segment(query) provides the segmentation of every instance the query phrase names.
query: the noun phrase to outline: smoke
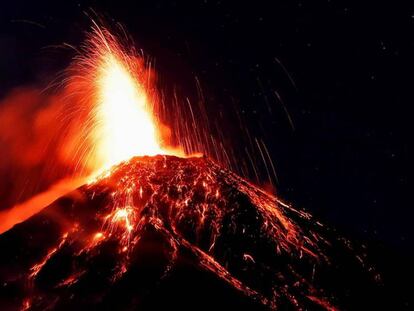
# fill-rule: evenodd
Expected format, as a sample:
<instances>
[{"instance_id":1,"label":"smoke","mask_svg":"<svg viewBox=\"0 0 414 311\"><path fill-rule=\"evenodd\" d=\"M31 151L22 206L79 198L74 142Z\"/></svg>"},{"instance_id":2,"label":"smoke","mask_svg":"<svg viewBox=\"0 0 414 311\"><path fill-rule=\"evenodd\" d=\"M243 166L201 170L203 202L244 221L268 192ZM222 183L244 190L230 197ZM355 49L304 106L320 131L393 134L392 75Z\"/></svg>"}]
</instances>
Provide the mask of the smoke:
<instances>
[{"instance_id":1,"label":"smoke","mask_svg":"<svg viewBox=\"0 0 414 311\"><path fill-rule=\"evenodd\" d=\"M59 106L57 97L44 94L35 88L18 88L10 92L0 103L0 148L1 152L0 173L0 191L1 201L0 208L5 209L29 197L38 191L42 190L52 182L61 177L62 170L54 170L52 166L60 166L64 164L56 161L58 157L53 146L56 142L56 129L58 125Z\"/></svg>"},{"instance_id":2,"label":"smoke","mask_svg":"<svg viewBox=\"0 0 414 311\"><path fill-rule=\"evenodd\" d=\"M49 188L52 184L64 178L69 179L74 177L87 175L89 171L81 161L82 154L87 148L84 138L79 130L82 116L81 112L73 104L77 96L72 96L70 87L52 92L46 92L34 87L21 87L10 91L0 102L0 150L1 154L0 169L0 195L1 199L0 210L6 210ZM79 113L75 113L67 107L76 108ZM0 223L4 220L0 214Z\"/></svg>"}]
</instances>

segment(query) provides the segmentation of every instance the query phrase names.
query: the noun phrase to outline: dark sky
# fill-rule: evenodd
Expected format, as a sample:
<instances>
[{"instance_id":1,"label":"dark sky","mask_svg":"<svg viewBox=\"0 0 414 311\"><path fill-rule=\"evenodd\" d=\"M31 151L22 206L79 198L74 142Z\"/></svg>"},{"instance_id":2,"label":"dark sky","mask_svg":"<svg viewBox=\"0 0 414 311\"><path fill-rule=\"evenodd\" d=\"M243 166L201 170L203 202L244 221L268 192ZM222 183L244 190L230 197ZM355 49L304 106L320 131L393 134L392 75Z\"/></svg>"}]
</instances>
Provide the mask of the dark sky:
<instances>
[{"instance_id":1,"label":"dark sky","mask_svg":"<svg viewBox=\"0 0 414 311\"><path fill-rule=\"evenodd\" d=\"M15 1L2 1L0 8L0 96L17 85L41 83L69 64L71 53L66 50L51 48L64 42L78 46L91 23L83 12L96 11L108 20L121 22L141 48L156 61L156 67L165 84L179 88L184 95L194 93L196 76L201 80L210 111L219 110L229 103L236 103L251 125L253 132L261 133L268 144L277 169L279 180L278 192L286 199L312 212L347 235L381 244L387 252L412 256L411 222L413 213L408 194L408 154L410 106L414 103L413 89L414 85L414 8L384 1L357 1L353 4L345 1L172 1ZM289 112L294 128L290 124L285 109Z\"/></svg>"}]
</instances>

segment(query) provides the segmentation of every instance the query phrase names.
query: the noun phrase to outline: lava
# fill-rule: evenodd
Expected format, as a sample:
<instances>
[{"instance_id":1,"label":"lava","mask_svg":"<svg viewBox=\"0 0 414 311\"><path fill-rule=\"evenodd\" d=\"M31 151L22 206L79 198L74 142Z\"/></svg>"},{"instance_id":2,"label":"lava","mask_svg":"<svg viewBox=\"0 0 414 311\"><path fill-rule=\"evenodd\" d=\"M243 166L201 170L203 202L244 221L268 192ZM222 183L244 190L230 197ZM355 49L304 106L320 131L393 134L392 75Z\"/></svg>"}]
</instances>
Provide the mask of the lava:
<instances>
[{"instance_id":1,"label":"lava","mask_svg":"<svg viewBox=\"0 0 414 311\"><path fill-rule=\"evenodd\" d=\"M0 247L9 248L11 252L4 256L2 266L9 268L0 272L0 279L9 287L23 287L12 300L27 308L33 310L66 306L76 309L88 306L100 309L107 300L122 299L128 305L124 308L138 308L145 298L139 288L149 288L177 273L181 261L190 262L198 269L214 276L250 299L258 306L273 309L282 308L335 310L337 304L347 305L351 289L346 286L347 278L357 278L363 287L367 284L359 274L361 270L360 263L349 246L349 242L338 237L306 213L294 208L206 158L180 158L171 156L136 157L112 167L109 175L105 172L94 180L55 202L38 214L0 236ZM39 233L48 231L48 243L39 243ZM156 261L156 268L149 268L144 258L149 251L149 262ZM137 287L131 297L127 296L142 277L146 283ZM35 243L18 236L33 236ZM111 291L120 287L126 289L116 294ZM157 253L151 255L150 249L156 249Z\"/></svg>"},{"instance_id":2,"label":"lava","mask_svg":"<svg viewBox=\"0 0 414 311\"><path fill-rule=\"evenodd\" d=\"M92 169L93 173L100 172L122 161L127 160L134 156L164 154L185 155L181 149L169 146L164 131L165 127L155 116L158 103L156 97L152 78L154 74L146 65L143 57L137 54L133 47L127 47L120 44L119 40L106 29L95 24L93 29L83 47L83 51L75 60L67 71L68 77L65 85L73 91L82 94L82 108L86 111L83 121L82 131L85 139L86 150L81 152L87 154L79 160Z\"/></svg>"},{"instance_id":3,"label":"lava","mask_svg":"<svg viewBox=\"0 0 414 311\"><path fill-rule=\"evenodd\" d=\"M12 309L18 307L23 310L104 308L108 302L117 304L121 300L126 309L137 308L145 299L142 288L153 286L173 274L182 261L189 262L198 270L213 276L244 297L252 300L256 307L305 309L314 308L334 310L337 304L346 303L348 289L338 289L331 281L342 275L342 265L331 265L333 249L337 255L349 256L350 249L344 240L331 236L331 232L305 212L292 207L243 178L206 157L191 157L188 151L194 150L202 135L196 129L194 141L183 139L178 148L169 142L166 128L155 114L159 110L151 79L151 72L136 53L128 53L108 31L95 25L94 31L68 71L65 87L69 98L77 103L69 108L77 117L69 123L66 148L75 153L74 171L88 179L82 186L62 197L47 207L37 206L25 214L26 220L0 235L0 248L11 250L1 260L0 280L4 288L11 291L13 298L2 302ZM268 173L275 170L266 146L255 139ZM145 261L145 256L152 251L157 253L150 256L151 265ZM193 127L198 128L191 109ZM350 265L354 268L360 264L357 260ZM316 281L319 270L322 277ZM227 151L221 147L228 159Z\"/></svg>"},{"instance_id":4,"label":"lava","mask_svg":"<svg viewBox=\"0 0 414 311\"><path fill-rule=\"evenodd\" d=\"M87 48L93 50L92 61L97 63L92 65L92 69L97 71L92 73L93 77L91 82L95 85L97 92L94 105L91 112L94 125L92 130L93 140L97 155L96 164L105 167L109 167L122 161L138 155L168 154L168 151L162 148L160 142L160 135L156 122L153 118L152 104L147 93L146 87L143 81L146 77L142 77L146 69L140 68L142 61L133 56L126 54L110 34L104 34L100 28L96 28L95 34L91 40L92 47ZM86 61L90 61L90 52Z\"/></svg>"}]
</instances>

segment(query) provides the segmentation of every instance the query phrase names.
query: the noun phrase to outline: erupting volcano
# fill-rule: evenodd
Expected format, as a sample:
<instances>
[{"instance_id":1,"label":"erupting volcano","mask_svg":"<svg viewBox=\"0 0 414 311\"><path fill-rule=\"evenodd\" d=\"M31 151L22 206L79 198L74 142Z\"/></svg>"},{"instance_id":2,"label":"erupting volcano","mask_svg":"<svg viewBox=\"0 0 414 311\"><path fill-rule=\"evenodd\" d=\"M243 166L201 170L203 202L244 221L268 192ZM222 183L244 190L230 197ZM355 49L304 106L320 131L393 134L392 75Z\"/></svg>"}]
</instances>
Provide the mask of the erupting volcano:
<instances>
[{"instance_id":1,"label":"erupting volcano","mask_svg":"<svg viewBox=\"0 0 414 311\"><path fill-rule=\"evenodd\" d=\"M68 112L77 115L69 127L67 144L74 153L76 172L83 176L88 173L82 186L61 197L46 207L40 206L15 222L23 221L0 235L0 249L5 250L0 257L0 304L2 310L61 310L106 309L129 310L151 310L160 308L205 309L224 307L256 309L355 309L374 305L371 274L360 256L355 256L349 241L339 237L308 214L285 203L206 156L196 156L184 145L172 146L167 129L157 117L156 97L151 86L151 72L140 57L125 53L113 36L106 31L96 27L84 50L68 71L69 77L65 79L68 94L78 101Z\"/></svg>"}]
</instances>

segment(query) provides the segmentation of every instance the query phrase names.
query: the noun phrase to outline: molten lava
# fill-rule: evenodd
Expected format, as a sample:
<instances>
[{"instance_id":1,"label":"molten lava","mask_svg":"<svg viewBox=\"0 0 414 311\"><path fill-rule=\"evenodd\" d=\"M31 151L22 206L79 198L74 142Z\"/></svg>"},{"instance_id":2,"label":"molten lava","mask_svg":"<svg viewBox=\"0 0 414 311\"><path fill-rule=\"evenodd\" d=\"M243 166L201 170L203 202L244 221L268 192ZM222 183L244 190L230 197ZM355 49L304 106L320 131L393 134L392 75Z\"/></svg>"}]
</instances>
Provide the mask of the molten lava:
<instances>
[{"instance_id":1,"label":"molten lava","mask_svg":"<svg viewBox=\"0 0 414 311\"><path fill-rule=\"evenodd\" d=\"M66 147L71 151L76 150L76 167L88 167L93 176L88 182L0 236L0 249L8 249L7 255L0 256L0 301L6 309L44 310L49 309L133 309L145 307L148 291L153 289L185 263L198 273L205 273L223 288L248 300L255 308L334 309L336 305L356 306L348 302L349 288L337 281L344 273L341 256L350 256L348 241L338 238L305 212L295 209L205 157L183 157L184 151L170 147L155 113L156 102L151 83L151 71L146 68L142 59L133 53L126 53L111 34L97 27L85 47L85 54L77 58L69 72L74 74L67 79L67 90L77 99L75 108L70 108L78 118L68 126L69 139ZM331 256L334 252L338 256L335 265L331 265ZM351 269L358 269L360 263L353 259Z\"/></svg>"},{"instance_id":2,"label":"molten lava","mask_svg":"<svg viewBox=\"0 0 414 311\"><path fill-rule=\"evenodd\" d=\"M171 147L166 146L166 140L162 133L160 121L155 119L154 112L157 102L153 94L153 72L146 67L143 58L135 53L132 47L127 52L114 36L107 31L96 26L84 48L84 54L77 58L68 72L73 75L69 79L68 85L85 94L87 114L84 120L85 126L83 131L88 139L88 155L84 158L95 171L100 171L120 162L136 156L163 154L171 154ZM176 150L175 154L181 154Z\"/></svg>"},{"instance_id":3,"label":"molten lava","mask_svg":"<svg viewBox=\"0 0 414 311\"><path fill-rule=\"evenodd\" d=\"M180 298L175 303L178 309L194 309L194 303L209 305L208 300L223 291L226 300L216 302L215 309L227 303L232 307L239 302L250 310L275 309L334 310L336 305L349 309L358 309L362 298L371 303L365 296L371 283L349 246L349 242L338 237L306 213L288 205L206 158L180 158L172 156L136 157L111 168L111 173L99 176L94 181L63 197L39 213L0 236L0 248L10 250L0 257L0 279L5 296L0 295L0 304L7 309L15 309L19 306L31 310L58 309L91 309L144 310L164 309L172 303L162 291L163 283L174 282L167 288ZM193 298L187 291L203 287L207 289Z\"/></svg>"},{"instance_id":4,"label":"molten lava","mask_svg":"<svg viewBox=\"0 0 414 311\"><path fill-rule=\"evenodd\" d=\"M144 86L139 84L139 79L133 76L130 68L109 49L104 54L99 62L96 80L98 92L96 102L96 106L93 112L95 125L93 135L96 146L97 158L98 163L102 163L104 167L109 167L122 161L138 155L147 155L164 154L167 152L161 148L155 122L153 119L150 103Z\"/></svg>"}]
</instances>

